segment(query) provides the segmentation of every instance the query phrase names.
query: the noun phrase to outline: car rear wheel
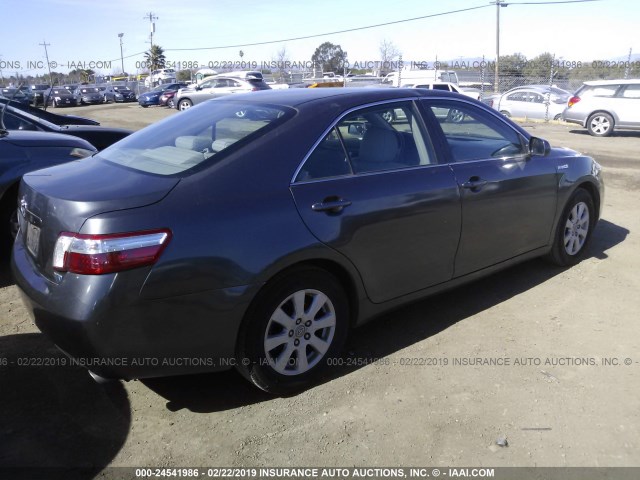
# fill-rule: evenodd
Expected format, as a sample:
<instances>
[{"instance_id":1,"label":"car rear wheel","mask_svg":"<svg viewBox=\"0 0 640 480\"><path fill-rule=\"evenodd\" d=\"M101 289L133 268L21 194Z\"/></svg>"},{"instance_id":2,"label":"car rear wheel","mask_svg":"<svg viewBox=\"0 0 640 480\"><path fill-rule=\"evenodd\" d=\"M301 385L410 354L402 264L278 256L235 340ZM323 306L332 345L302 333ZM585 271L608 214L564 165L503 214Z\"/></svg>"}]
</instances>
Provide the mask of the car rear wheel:
<instances>
[{"instance_id":1,"label":"car rear wheel","mask_svg":"<svg viewBox=\"0 0 640 480\"><path fill-rule=\"evenodd\" d=\"M586 190L579 188L573 193L564 210L556 230L555 239L548 259L560 266L570 266L578 263L583 257L591 238L596 219L595 209L593 199Z\"/></svg>"},{"instance_id":2,"label":"car rear wheel","mask_svg":"<svg viewBox=\"0 0 640 480\"><path fill-rule=\"evenodd\" d=\"M448 122L459 123L463 121L464 117L465 114L461 111L456 109L450 109L447 116L447 120Z\"/></svg>"},{"instance_id":3,"label":"car rear wheel","mask_svg":"<svg viewBox=\"0 0 640 480\"><path fill-rule=\"evenodd\" d=\"M388 110L382 114L382 117L386 122L391 123L396 120L396 116L394 111L392 110Z\"/></svg>"},{"instance_id":4,"label":"car rear wheel","mask_svg":"<svg viewBox=\"0 0 640 480\"><path fill-rule=\"evenodd\" d=\"M236 364L242 375L264 391L276 394L290 394L305 388L312 384L330 363L330 359L336 356L342 348L346 339L349 322L349 312L347 298L338 281L334 276L323 270L309 267L295 270L270 282L261 293L248 312L239 335Z\"/></svg>"},{"instance_id":5,"label":"car rear wheel","mask_svg":"<svg viewBox=\"0 0 640 480\"><path fill-rule=\"evenodd\" d=\"M555 121L560 121L562 119L562 115L561 114L557 114L554 118Z\"/></svg>"},{"instance_id":6,"label":"car rear wheel","mask_svg":"<svg viewBox=\"0 0 640 480\"><path fill-rule=\"evenodd\" d=\"M178 105L178 109L182 111L182 110L186 110L190 108L194 104L188 99L183 99L179 101Z\"/></svg>"},{"instance_id":7,"label":"car rear wheel","mask_svg":"<svg viewBox=\"0 0 640 480\"><path fill-rule=\"evenodd\" d=\"M0 258L0 262L7 260L13 241L17 235L19 228L15 194L8 193L0 206L0 246L3 253Z\"/></svg>"},{"instance_id":8,"label":"car rear wheel","mask_svg":"<svg viewBox=\"0 0 640 480\"><path fill-rule=\"evenodd\" d=\"M504 110L500 111L501 114L508 118L512 117L511 116L509 112Z\"/></svg>"},{"instance_id":9,"label":"car rear wheel","mask_svg":"<svg viewBox=\"0 0 640 480\"><path fill-rule=\"evenodd\" d=\"M614 121L611 115L603 112L593 114L588 120L587 123L587 128L589 133L594 136L600 137L604 137L609 136L613 132L614 126Z\"/></svg>"}]
</instances>

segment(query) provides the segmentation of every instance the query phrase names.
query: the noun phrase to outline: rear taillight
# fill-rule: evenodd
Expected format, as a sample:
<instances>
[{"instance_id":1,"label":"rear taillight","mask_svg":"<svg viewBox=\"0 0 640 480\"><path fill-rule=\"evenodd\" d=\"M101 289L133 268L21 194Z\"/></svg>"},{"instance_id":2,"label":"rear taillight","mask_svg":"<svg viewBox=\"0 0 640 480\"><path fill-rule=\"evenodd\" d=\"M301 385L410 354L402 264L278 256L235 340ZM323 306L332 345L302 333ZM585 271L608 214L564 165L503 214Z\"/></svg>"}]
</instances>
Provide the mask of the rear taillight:
<instances>
[{"instance_id":1,"label":"rear taillight","mask_svg":"<svg viewBox=\"0 0 640 480\"><path fill-rule=\"evenodd\" d=\"M580 97L576 96L572 96L568 101L568 107L570 107L577 103L581 100Z\"/></svg>"},{"instance_id":2,"label":"rear taillight","mask_svg":"<svg viewBox=\"0 0 640 480\"><path fill-rule=\"evenodd\" d=\"M95 275L117 272L148 265L155 263L171 238L171 233L168 229L159 230L113 234L92 235L63 232L59 235L55 245L53 257L53 267L56 271L82 274Z\"/></svg>"}]
</instances>

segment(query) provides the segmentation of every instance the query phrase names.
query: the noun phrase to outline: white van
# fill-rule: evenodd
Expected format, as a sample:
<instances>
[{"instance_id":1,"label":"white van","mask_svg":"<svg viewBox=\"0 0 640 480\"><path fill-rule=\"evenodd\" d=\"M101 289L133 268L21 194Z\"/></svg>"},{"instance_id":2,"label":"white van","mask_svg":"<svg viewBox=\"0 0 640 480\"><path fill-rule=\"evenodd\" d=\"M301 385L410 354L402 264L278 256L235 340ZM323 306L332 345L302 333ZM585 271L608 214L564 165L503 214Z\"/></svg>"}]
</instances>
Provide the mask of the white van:
<instances>
[{"instance_id":1,"label":"white van","mask_svg":"<svg viewBox=\"0 0 640 480\"><path fill-rule=\"evenodd\" d=\"M418 84L418 83L423 84L431 82L449 82L457 85L459 83L457 75L455 71L443 70L404 70L400 72L391 72L385 77L382 83L388 85L396 87L401 87Z\"/></svg>"}]
</instances>

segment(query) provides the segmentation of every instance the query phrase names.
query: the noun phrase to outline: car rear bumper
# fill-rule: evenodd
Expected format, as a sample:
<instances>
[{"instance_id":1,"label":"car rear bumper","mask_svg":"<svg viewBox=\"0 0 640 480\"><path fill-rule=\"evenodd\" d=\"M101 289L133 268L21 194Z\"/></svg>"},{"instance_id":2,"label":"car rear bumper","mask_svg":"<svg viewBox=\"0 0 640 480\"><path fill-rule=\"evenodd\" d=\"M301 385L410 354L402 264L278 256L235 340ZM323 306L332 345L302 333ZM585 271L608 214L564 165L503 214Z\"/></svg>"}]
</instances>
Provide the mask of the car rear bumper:
<instances>
[{"instance_id":1,"label":"car rear bumper","mask_svg":"<svg viewBox=\"0 0 640 480\"><path fill-rule=\"evenodd\" d=\"M197 373L228 369L234 365L236 340L241 321L250 301L260 286L241 286L167 298L149 299L141 297L140 292L150 268L144 268L108 275L84 275L66 274L60 282L56 283L41 275L26 250L23 241L18 237L13 250L11 267L25 305L38 328L62 350L74 359L72 364L83 366L103 377L128 379Z\"/></svg>"}]
</instances>

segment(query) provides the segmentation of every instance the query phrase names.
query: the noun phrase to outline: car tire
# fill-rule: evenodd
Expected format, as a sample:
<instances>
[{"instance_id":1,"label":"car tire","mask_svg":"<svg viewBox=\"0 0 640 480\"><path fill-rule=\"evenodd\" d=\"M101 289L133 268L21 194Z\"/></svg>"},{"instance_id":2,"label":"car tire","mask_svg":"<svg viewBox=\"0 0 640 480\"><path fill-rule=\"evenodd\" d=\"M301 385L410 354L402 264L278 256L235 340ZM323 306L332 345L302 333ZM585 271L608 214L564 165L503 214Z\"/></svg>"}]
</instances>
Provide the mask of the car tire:
<instances>
[{"instance_id":1,"label":"car tire","mask_svg":"<svg viewBox=\"0 0 640 480\"><path fill-rule=\"evenodd\" d=\"M140 106L143 108L148 108L149 105L143 104Z\"/></svg>"},{"instance_id":2,"label":"car tire","mask_svg":"<svg viewBox=\"0 0 640 480\"><path fill-rule=\"evenodd\" d=\"M508 118L512 117L511 116L509 112L505 110L503 110L499 112L504 116Z\"/></svg>"},{"instance_id":3,"label":"car tire","mask_svg":"<svg viewBox=\"0 0 640 480\"><path fill-rule=\"evenodd\" d=\"M3 253L2 258L0 258L0 263L8 260L13 242L19 230L17 209L16 205L17 201L15 193L7 192L7 194L0 205L0 246Z\"/></svg>"},{"instance_id":4,"label":"car tire","mask_svg":"<svg viewBox=\"0 0 640 480\"><path fill-rule=\"evenodd\" d=\"M556 229L554 242L548 258L552 263L563 267L575 265L583 258L590 242L596 219L596 213L593 198L584 188L578 188L572 195L566 205Z\"/></svg>"},{"instance_id":5,"label":"car tire","mask_svg":"<svg viewBox=\"0 0 640 480\"><path fill-rule=\"evenodd\" d=\"M287 395L304 389L313 384L341 350L346 340L349 326L349 310L347 298L338 279L324 270L313 267L305 267L289 271L268 283L255 300L246 315L240 330L236 352L236 364L241 374L263 391L274 394Z\"/></svg>"},{"instance_id":6,"label":"car tire","mask_svg":"<svg viewBox=\"0 0 640 480\"><path fill-rule=\"evenodd\" d=\"M183 99L179 101L177 105L177 109L182 111L191 108L193 105L192 101L188 99Z\"/></svg>"},{"instance_id":7,"label":"car tire","mask_svg":"<svg viewBox=\"0 0 640 480\"><path fill-rule=\"evenodd\" d=\"M52 102L52 108L57 108L58 106L58 105L55 99Z\"/></svg>"},{"instance_id":8,"label":"car tire","mask_svg":"<svg viewBox=\"0 0 640 480\"><path fill-rule=\"evenodd\" d=\"M587 129L589 133L593 136L600 137L606 137L612 134L614 129L614 121L612 116L607 113L602 112L598 112L590 116L587 122Z\"/></svg>"},{"instance_id":9,"label":"car tire","mask_svg":"<svg viewBox=\"0 0 640 480\"><path fill-rule=\"evenodd\" d=\"M562 119L562 114L558 114L554 117L554 121L561 121Z\"/></svg>"},{"instance_id":10,"label":"car tire","mask_svg":"<svg viewBox=\"0 0 640 480\"><path fill-rule=\"evenodd\" d=\"M392 110L388 110L382 114L382 118L388 123L391 123L396 120L396 116L394 111Z\"/></svg>"},{"instance_id":11,"label":"car tire","mask_svg":"<svg viewBox=\"0 0 640 480\"><path fill-rule=\"evenodd\" d=\"M451 108L453 109L450 109L447 115L447 122L456 123L461 123L464 119L465 114L461 111L456 109Z\"/></svg>"}]
</instances>

